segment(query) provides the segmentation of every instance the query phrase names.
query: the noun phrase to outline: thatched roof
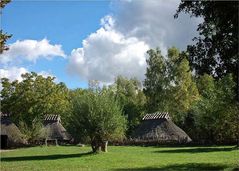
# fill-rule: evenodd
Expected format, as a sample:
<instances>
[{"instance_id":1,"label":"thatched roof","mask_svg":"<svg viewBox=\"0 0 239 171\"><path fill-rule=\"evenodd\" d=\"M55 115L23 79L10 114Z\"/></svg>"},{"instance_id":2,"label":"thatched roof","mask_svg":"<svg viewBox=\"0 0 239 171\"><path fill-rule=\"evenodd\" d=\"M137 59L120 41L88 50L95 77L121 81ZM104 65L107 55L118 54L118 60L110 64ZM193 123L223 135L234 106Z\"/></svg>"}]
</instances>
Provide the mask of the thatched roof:
<instances>
[{"instance_id":1,"label":"thatched roof","mask_svg":"<svg viewBox=\"0 0 239 171\"><path fill-rule=\"evenodd\" d=\"M168 113L163 113L158 112L151 114L147 114L143 117L142 122L136 129L134 133L133 134L133 138L135 139L147 141L169 142L188 142L192 141L191 139L183 130L173 123Z\"/></svg>"},{"instance_id":2,"label":"thatched roof","mask_svg":"<svg viewBox=\"0 0 239 171\"><path fill-rule=\"evenodd\" d=\"M53 115L47 114L49 115L45 115L44 119L44 123L45 125L49 123L57 123L55 122L60 123L61 121L60 116L58 115Z\"/></svg>"},{"instance_id":3,"label":"thatched roof","mask_svg":"<svg viewBox=\"0 0 239 171\"><path fill-rule=\"evenodd\" d=\"M161 112L157 112L150 114L146 114L143 118L142 120L152 120L164 118L167 119L171 119L168 113L169 112L163 112L159 113Z\"/></svg>"},{"instance_id":4,"label":"thatched roof","mask_svg":"<svg viewBox=\"0 0 239 171\"><path fill-rule=\"evenodd\" d=\"M71 137L69 133L67 133L66 129L62 126L60 116L58 115L46 115L44 119L44 128L42 130L41 137L42 139L53 140L57 139L58 140L70 140L71 138Z\"/></svg>"},{"instance_id":5,"label":"thatched roof","mask_svg":"<svg viewBox=\"0 0 239 171\"><path fill-rule=\"evenodd\" d=\"M1 135L5 135L7 136L8 146L9 147L18 146L24 144L25 142L23 138L23 136L22 134L16 125L11 121L9 116L8 114L4 114L0 113L1 117L1 129L0 131Z\"/></svg>"}]
</instances>

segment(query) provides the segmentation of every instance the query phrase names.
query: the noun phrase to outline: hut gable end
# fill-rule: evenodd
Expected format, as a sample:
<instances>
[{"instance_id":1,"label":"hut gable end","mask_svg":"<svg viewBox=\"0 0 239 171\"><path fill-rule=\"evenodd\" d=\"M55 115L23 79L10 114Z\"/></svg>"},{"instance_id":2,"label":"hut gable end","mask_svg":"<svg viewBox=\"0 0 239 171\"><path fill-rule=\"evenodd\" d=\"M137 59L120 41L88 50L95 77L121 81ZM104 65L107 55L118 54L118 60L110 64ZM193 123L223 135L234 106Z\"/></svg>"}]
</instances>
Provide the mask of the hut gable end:
<instances>
[{"instance_id":1,"label":"hut gable end","mask_svg":"<svg viewBox=\"0 0 239 171\"><path fill-rule=\"evenodd\" d=\"M167 120L171 119L168 113L169 112L157 112L150 114L146 114L143 118L142 120L154 120L163 119L167 119Z\"/></svg>"},{"instance_id":2,"label":"hut gable end","mask_svg":"<svg viewBox=\"0 0 239 171\"><path fill-rule=\"evenodd\" d=\"M49 115L45 115L44 120L44 124L46 125L52 123L60 123L61 121L60 116L58 115L51 115L47 114Z\"/></svg>"}]
</instances>

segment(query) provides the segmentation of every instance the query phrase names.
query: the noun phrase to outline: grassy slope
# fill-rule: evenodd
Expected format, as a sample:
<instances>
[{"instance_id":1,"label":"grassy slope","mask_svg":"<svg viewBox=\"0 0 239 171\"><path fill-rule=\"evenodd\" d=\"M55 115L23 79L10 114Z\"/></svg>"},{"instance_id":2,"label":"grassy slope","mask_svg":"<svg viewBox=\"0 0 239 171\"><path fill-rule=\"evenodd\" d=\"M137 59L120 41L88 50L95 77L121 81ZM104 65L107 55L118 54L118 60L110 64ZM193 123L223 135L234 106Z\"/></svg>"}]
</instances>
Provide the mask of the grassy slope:
<instances>
[{"instance_id":1,"label":"grassy slope","mask_svg":"<svg viewBox=\"0 0 239 171\"><path fill-rule=\"evenodd\" d=\"M117 147L111 146L108 153L93 154L87 153L91 150L89 147L61 146L56 147L38 147L19 149L13 151L1 153L1 171L8 170L20 171L35 170L65 170L69 171L74 170L107 170L122 171L131 170L135 171L152 170L197 170L195 171L204 170L232 170L238 166L239 155L238 151L230 146L218 147L176 147L178 148L170 147Z\"/></svg>"}]
</instances>

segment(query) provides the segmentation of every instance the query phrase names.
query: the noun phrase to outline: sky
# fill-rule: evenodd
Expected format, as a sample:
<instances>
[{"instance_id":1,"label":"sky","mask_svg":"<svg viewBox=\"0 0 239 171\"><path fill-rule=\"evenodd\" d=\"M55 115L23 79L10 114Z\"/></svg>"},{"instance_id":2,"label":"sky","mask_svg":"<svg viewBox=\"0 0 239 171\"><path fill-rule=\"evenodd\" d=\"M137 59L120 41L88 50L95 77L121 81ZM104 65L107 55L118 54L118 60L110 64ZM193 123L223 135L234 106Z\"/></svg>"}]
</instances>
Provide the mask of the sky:
<instances>
[{"instance_id":1,"label":"sky","mask_svg":"<svg viewBox=\"0 0 239 171\"><path fill-rule=\"evenodd\" d=\"M0 77L6 77L12 80L16 79L21 81L21 74L33 71L44 76L52 76L56 77L56 82L64 82L68 88L86 88L88 84L88 80L98 80L106 84L112 83L117 75L121 75L128 78L135 77L143 81L147 65L146 60L148 57L146 52L151 48L159 47L163 55L167 55L167 49L173 46L185 51L187 45L192 43L192 38L197 36L196 28L201 19L191 18L187 15L181 14L177 20L173 18L180 1L176 0L169 0L165 1L161 0L140 0L104 1L100 0L70 1L59 1L55 0L47 1L28 1L14 0L2 10L1 27L4 31L13 35L8 41L9 50L0 55Z\"/></svg>"}]
</instances>

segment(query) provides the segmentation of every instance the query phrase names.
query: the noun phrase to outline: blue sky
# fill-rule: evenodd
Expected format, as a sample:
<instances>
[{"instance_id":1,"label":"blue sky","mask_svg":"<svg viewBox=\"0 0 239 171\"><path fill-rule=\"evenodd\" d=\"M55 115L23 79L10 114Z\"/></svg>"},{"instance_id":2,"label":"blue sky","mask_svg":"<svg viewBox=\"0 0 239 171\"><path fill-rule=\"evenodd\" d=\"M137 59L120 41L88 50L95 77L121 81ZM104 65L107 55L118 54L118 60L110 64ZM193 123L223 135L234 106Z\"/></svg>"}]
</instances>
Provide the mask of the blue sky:
<instances>
[{"instance_id":1,"label":"blue sky","mask_svg":"<svg viewBox=\"0 0 239 171\"><path fill-rule=\"evenodd\" d=\"M100 27L100 20L104 15L108 14L110 9L109 6L110 1L90 2L85 1L71 2L62 1L58 2L48 1L37 2L29 1L13 1L6 6L3 12L2 21L2 29L13 35L11 39L9 39L8 43L13 43L17 40L31 39L40 40L46 37L53 44L60 44L64 45L64 50L66 54L70 53L72 49L80 46L83 39L88 35ZM37 72L46 71L56 76L58 80L66 83L69 88L83 87L87 87L87 82L72 76L68 76L67 72L65 72L66 68L66 63L65 59L56 59L52 60L40 59L34 64L24 63L20 66L26 66L28 70Z\"/></svg>"},{"instance_id":2,"label":"blue sky","mask_svg":"<svg viewBox=\"0 0 239 171\"><path fill-rule=\"evenodd\" d=\"M20 79L15 72L21 68L21 71L27 72L31 71L53 75L60 81L64 82L69 88L87 87L87 80L92 79L96 79L106 83L111 83L117 75L122 75L128 77L136 77L143 81L146 66L145 59L147 58L146 51L150 48L160 47L165 55L168 47L175 46L183 50L197 32L195 32L198 21L183 15L180 19L174 21L173 16L179 2L176 0L171 0L167 2L160 0L150 0L146 2L142 0L135 1L30 1L13 1L6 6L3 11L1 27L7 33L14 34L8 42L11 51L1 55L4 58L13 58L8 62L0 61L0 73L1 77L9 77L13 79ZM31 49L32 44L37 44L37 48ZM44 38L49 43L40 43ZM32 60L31 54L38 53ZM32 40L26 44L26 40ZM37 53L39 46L41 50Z\"/></svg>"}]
</instances>

